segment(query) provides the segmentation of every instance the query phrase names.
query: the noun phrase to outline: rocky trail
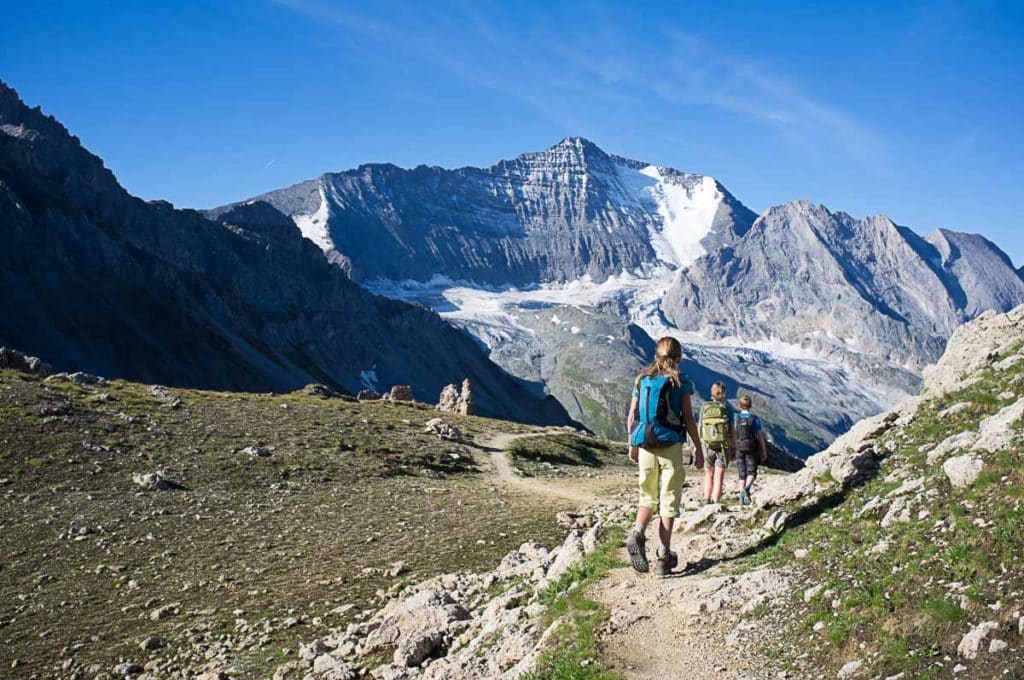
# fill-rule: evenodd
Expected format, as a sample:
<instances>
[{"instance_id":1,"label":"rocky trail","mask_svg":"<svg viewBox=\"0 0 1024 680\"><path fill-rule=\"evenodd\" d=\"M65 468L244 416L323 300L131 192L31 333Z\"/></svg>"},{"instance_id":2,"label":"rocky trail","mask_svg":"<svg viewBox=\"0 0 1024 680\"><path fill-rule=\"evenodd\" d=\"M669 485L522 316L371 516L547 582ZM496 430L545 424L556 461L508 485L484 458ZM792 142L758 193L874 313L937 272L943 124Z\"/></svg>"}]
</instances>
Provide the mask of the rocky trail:
<instances>
[{"instance_id":1,"label":"rocky trail","mask_svg":"<svg viewBox=\"0 0 1024 680\"><path fill-rule=\"evenodd\" d=\"M758 513L756 508L699 505L698 497L702 495L703 472L691 470L684 492L685 513L677 523L673 545L680 557L680 568L668 579L636 574L629 565L617 568L592 588L589 594L611 614L602 631L605 661L620 677L641 679L673 677L702 678L771 678L780 676L758 655L742 648L742 615L786 585L785 577L772 573L758 573L741 581L729 572L728 560L748 550L767 534L725 531L747 523ZM618 481L611 489L606 480L545 480L520 476L509 462L509 449L516 440L546 433L498 433L485 438L480 445L489 451L493 473L504 484L524 492L575 501L589 512L599 513L595 505L626 492L633 493L632 477ZM656 524L652 523L647 532L649 558L653 561L658 539ZM620 515L625 516L633 510L631 504L621 504ZM714 538L697 530L710 526L715 527ZM617 549L623 564L629 564L624 548Z\"/></svg>"},{"instance_id":2,"label":"rocky trail","mask_svg":"<svg viewBox=\"0 0 1024 680\"><path fill-rule=\"evenodd\" d=\"M767 570L737 576L730 560L755 548L757 541L766 536L756 533L733 533L733 528L750 522L757 510L720 505L698 506L702 476L685 488L684 504L688 509L677 523L672 544L680 559L680 565L670 577L658 578L653 574L654 554L658 543L657 526L653 521L647 531L647 548L653 571L638 575L629 565L615 570L592 589L592 597L611 613L602 644L606 663L622 678L651 679L671 677L703 678L780 678L779 671L757 653L757 648L744 644L743 637L758 623L744 618L787 585L786 576ZM629 561L624 549L620 550L621 559ZM715 526L710 534L699 530Z\"/></svg>"}]
</instances>

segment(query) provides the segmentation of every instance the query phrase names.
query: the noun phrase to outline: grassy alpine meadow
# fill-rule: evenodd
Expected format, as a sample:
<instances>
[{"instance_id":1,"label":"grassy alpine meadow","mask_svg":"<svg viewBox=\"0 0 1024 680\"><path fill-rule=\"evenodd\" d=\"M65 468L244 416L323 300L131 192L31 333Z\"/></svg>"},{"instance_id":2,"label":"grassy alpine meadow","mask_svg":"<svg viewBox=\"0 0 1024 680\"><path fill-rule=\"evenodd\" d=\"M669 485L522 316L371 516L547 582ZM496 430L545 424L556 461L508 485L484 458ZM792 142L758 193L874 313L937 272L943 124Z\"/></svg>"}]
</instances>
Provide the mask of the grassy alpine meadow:
<instances>
[{"instance_id":1,"label":"grassy alpine meadow","mask_svg":"<svg viewBox=\"0 0 1024 680\"><path fill-rule=\"evenodd\" d=\"M950 435L978 429L980 421L1018 400L1024 392L1024 361L1004 370L985 369L979 380L958 391L924 402L910 425L887 432L881 439L892 452L875 478L848 491L841 501L814 521L786 530L775 544L736 565L737 570L763 564L800 571L817 590L807 594L795 593L791 614L780 613L774 624L781 631L773 654L792 663L792 668L837 668L852 657L864 659L874 675L919 678L949 678L959 660L958 645L969 628L985 620L1001 625L996 637L1015 642L1024 586L1024 575L1018 565L1024 550L1024 453L1020 439L1024 420L1014 423L1018 440L1004 451L983 454L984 468L970 488L955 491L943 473L941 461L929 463L926 454ZM862 511L869 500L885 498L908 480L920 477L924 483L911 512L885 528L879 513ZM979 654L963 677L1024 677L1024 660L996 654ZM797 548L809 551L804 561L792 559ZM1021 351L1015 346L1005 356Z\"/></svg>"},{"instance_id":2,"label":"grassy alpine meadow","mask_svg":"<svg viewBox=\"0 0 1024 680\"><path fill-rule=\"evenodd\" d=\"M0 659L5 677L114 676L119 663L189 673L208 659L225 659L240 677L268 676L297 644L364 615L391 589L441 572L491 569L506 552L529 540L558 544L565 533L555 522L555 510L569 508L503 490L486 474L488 453L473 445L443 441L423 428L438 412L422 406L326 399L299 393L271 395L164 389L118 381L87 387L0 370ZM501 421L444 414L469 439L492 433L530 431L529 427ZM145 490L133 482L133 474L158 472L174 486L170 491Z\"/></svg>"},{"instance_id":3,"label":"grassy alpine meadow","mask_svg":"<svg viewBox=\"0 0 1024 680\"><path fill-rule=\"evenodd\" d=\"M626 442L617 442L567 433L523 438L513 443L510 449L510 460L515 469L524 476L549 477L572 475L618 475L636 470L627 458Z\"/></svg>"}]
</instances>

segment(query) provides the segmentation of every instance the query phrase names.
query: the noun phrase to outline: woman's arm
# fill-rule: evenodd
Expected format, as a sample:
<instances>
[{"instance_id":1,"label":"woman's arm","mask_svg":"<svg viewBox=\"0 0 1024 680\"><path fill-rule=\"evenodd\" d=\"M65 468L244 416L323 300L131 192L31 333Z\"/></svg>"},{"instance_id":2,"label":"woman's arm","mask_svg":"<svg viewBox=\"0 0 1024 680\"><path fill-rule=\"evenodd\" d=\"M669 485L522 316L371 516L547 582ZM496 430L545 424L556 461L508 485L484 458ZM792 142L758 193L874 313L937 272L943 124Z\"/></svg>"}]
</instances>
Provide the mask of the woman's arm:
<instances>
[{"instance_id":1,"label":"woman's arm","mask_svg":"<svg viewBox=\"0 0 1024 680\"><path fill-rule=\"evenodd\" d=\"M761 453L761 463L763 464L767 463L768 458L767 453L766 441L763 432L759 431L757 435L758 437Z\"/></svg>"},{"instance_id":2,"label":"woman's arm","mask_svg":"<svg viewBox=\"0 0 1024 680\"><path fill-rule=\"evenodd\" d=\"M638 397L633 397L630 403L629 410L627 416L627 432L628 452L629 460L635 464L638 463L638 457L639 451L638 447L632 446L629 442L633 429L637 413L638 403Z\"/></svg>"},{"instance_id":3,"label":"woman's arm","mask_svg":"<svg viewBox=\"0 0 1024 680\"><path fill-rule=\"evenodd\" d=\"M702 469L704 461L702 445L697 427L693 415L691 397L689 394L684 394L682 401L682 410L683 420L688 434L695 447L695 455L694 464L697 469Z\"/></svg>"}]
</instances>

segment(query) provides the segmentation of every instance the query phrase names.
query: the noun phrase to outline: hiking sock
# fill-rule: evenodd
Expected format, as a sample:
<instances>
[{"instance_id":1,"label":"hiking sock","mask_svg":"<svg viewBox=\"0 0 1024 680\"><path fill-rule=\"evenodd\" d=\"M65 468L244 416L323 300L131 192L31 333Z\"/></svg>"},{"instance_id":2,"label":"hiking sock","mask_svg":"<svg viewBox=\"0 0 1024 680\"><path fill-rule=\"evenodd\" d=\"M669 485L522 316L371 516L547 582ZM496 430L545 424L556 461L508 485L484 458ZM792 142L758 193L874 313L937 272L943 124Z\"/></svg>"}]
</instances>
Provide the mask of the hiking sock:
<instances>
[{"instance_id":1,"label":"hiking sock","mask_svg":"<svg viewBox=\"0 0 1024 680\"><path fill-rule=\"evenodd\" d=\"M659 559L667 557L670 551L669 546L662 544L658 547L656 554Z\"/></svg>"},{"instance_id":2,"label":"hiking sock","mask_svg":"<svg viewBox=\"0 0 1024 680\"><path fill-rule=\"evenodd\" d=\"M646 526L638 522L634 526L633 531L642 535L645 534Z\"/></svg>"}]
</instances>

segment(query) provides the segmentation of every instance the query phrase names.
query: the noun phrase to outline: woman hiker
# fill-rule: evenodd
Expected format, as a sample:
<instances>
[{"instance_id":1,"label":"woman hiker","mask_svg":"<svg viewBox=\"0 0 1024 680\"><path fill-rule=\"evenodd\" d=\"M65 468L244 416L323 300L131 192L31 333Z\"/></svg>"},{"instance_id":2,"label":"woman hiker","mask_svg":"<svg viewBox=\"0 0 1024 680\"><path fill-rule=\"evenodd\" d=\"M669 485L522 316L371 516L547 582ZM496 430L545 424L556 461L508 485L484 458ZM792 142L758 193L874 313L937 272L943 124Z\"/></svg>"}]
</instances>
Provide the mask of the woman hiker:
<instances>
[{"instance_id":1,"label":"woman hiker","mask_svg":"<svg viewBox=\"0 0 1024 680\"><path fill-rule=\"evenodd\" d=\"M656 554L656 573L660 576L667 576L678 564L678 557L669 549L674 521L679 515L681 494L684 478L682 447L687 432L695 448L694 467L703 468L703 450L692 411L691 396L694 390L692 381L678 370L682 354L681 344L673 337L663 337L657 342L654 362L640 373L635 382L627 420L630 460L639 465L639 505L636 516L636 523L626 542L632 567L641 574L649 570L645 544L645 529L652 516L658 513L660 545Z\"/></svg>"}]
</instances>

